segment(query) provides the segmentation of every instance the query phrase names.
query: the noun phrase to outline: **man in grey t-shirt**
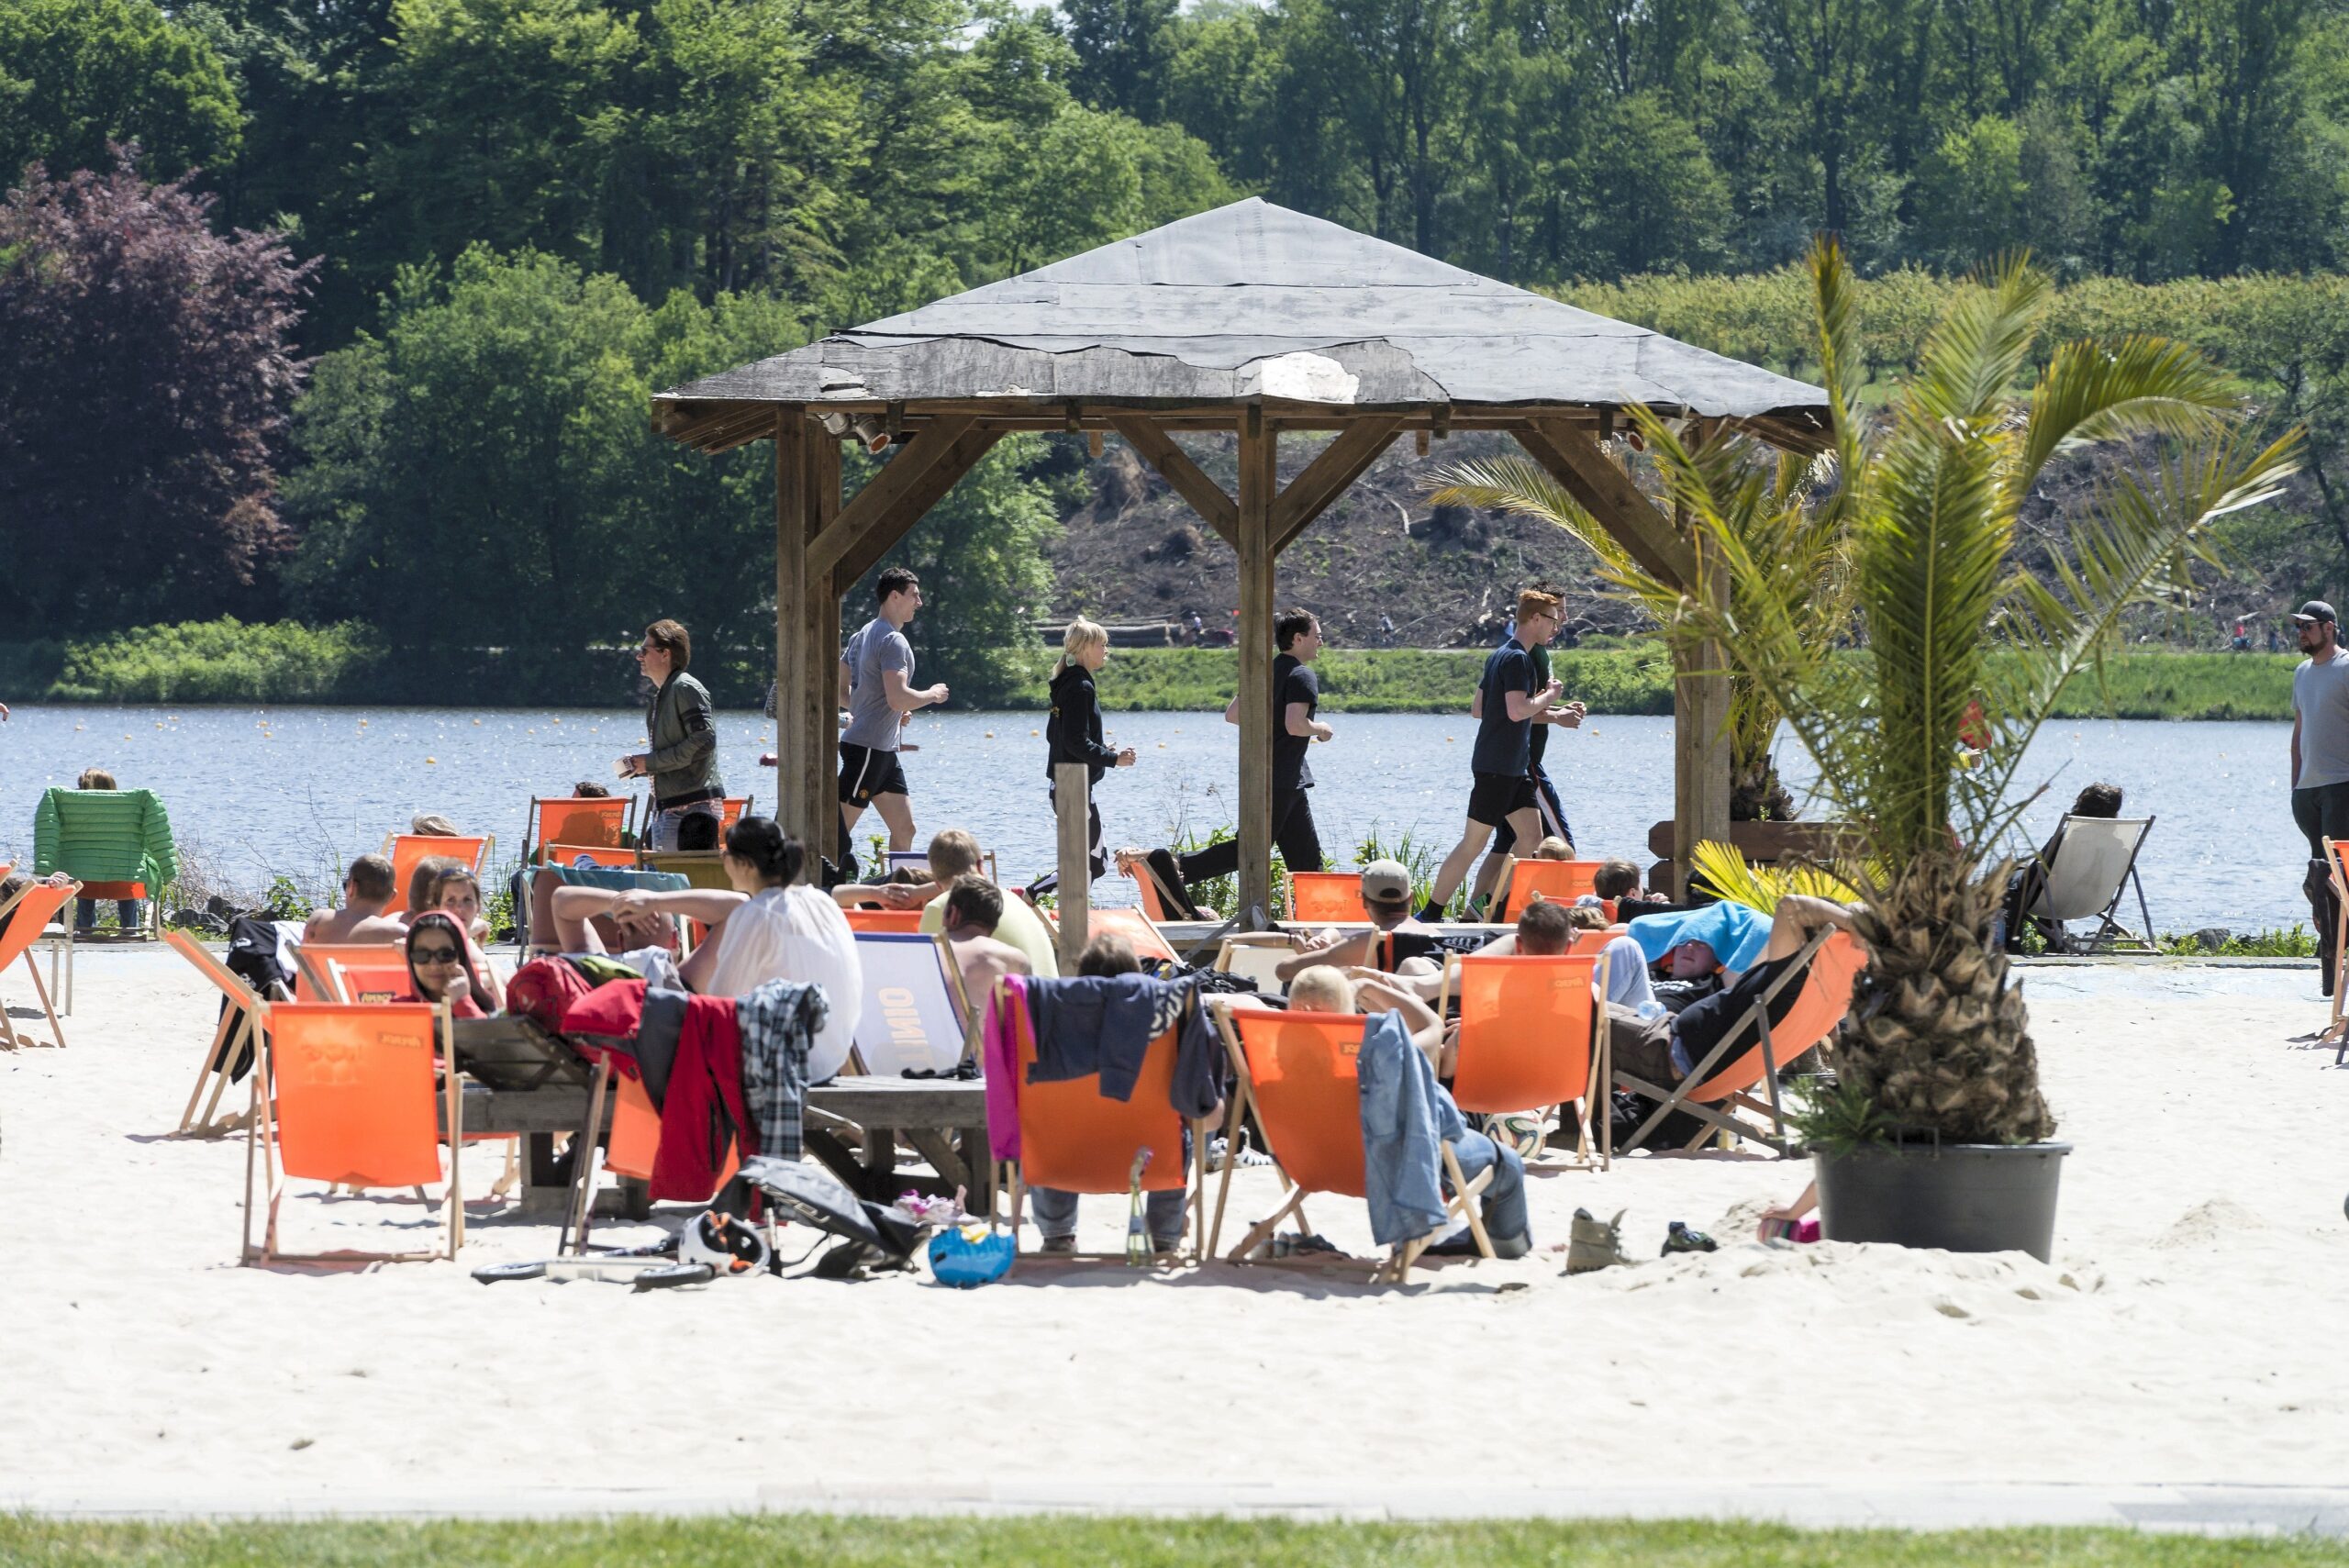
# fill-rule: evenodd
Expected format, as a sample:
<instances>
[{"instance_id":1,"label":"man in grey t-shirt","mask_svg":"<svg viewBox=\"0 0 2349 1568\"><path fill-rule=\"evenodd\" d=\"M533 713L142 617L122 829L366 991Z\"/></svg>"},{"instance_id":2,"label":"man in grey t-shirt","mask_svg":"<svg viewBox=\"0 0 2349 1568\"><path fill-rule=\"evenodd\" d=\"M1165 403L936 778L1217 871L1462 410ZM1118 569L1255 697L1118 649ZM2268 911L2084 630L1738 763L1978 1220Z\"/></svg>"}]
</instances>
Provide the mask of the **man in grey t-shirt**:
<instances>
[{"instance_id":1,"label":"man in grey t-shirt","mask_svg":"<svg viewBox=\"0 0 2349 1568\"><path fill-rule=\"evenodd\" d=\"M876 585L879 614L849 639L840 665L840 700L850 715L840 742L841 767L839 781L841 828L840 863L852 881L856 872L852 831L865 806L874 806L888 828L892 850L911 850L916 830L899 757L901 728L913 711L947 701L949 688L942 683L918 691L909 685L915 660L903 630L924 603L917 576L908 570L893 567L880 573Z\"/></svg>"},{"instance_id":2,"label":"man in grey t-shirt","mask_svg":"<svg viewBox=\"0 0 2349 1568\"><path fill-rule=\"evenodd\" d=\"M2324 839L2349 839L2349 651L2339 645L2336 614L2329 602L2311 600L2294 615L2299 647L2308 657L2293 673L2292 798L2294 820L2308 840L2309 862L2303 884L2320 946L2322 993L2330 996L2334 989L2336 911Z\"/></svg>"}]
</instances>

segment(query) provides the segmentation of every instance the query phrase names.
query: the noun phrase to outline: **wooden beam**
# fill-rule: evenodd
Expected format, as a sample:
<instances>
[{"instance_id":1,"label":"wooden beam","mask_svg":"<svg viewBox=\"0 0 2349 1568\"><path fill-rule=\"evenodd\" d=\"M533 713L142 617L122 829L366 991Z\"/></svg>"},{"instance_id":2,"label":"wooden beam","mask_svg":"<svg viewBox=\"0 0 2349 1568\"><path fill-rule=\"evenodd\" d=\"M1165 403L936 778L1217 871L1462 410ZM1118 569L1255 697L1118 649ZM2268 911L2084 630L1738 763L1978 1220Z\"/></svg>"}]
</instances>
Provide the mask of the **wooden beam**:
<instances>
[{"instance_id":1,"label":"wooden beam","mask_svg":"<svg viewBox=\"0 0 2349 1568\"><path fill-rule=\"evenodd\" d=\"M877 528L896 524L896 533L882 546L885 550L920 514L918 510L908 513L901 502L947 457L975 421L974 416L947 416L929 423L869 480L809 548L809 562L818 570L829 571L847 552L851 545Z\"/></svg>"},{"instance_id":2,"label":"wooden beam","mask_svg":"<svg viewBox=\"0 0 2349 1568\"><path fill-rule=\"evenodd\" d=\"M1054 765L1053 797L1056 815L1057 914L1057 956L1063 975L1076 975L1079 961L1088 941L1090 864L1089 765L1065 762Z\"/></svg>"},{"instance_id":3,"label":"wooden beam","mask_svg":"<svg viewBox=\"0 0 2349 1568\"><path fill-rule=\"evenodd\" d=\"M1675 895L1687 902L1695 846L1704 840L1729 841L1731 785L1728 725L1731 690L1724 649L1717 642L1709 641L1675 652ZM1698 540L1690 544L1695 564L1692 595L1720 609L1727 607L1728 574L1716 554ZM1675 527L1686 528L1686 514L1675 507Z\"/></svg>"},{"instance_id":4,"label":"wooden beam","mask_svg":"<svg viewBox=\"0 0 2349 1568\"><path fill-rule=\"evenodd\" d=\"M1276 496L1277 432L1261 428L1241 433L1236 534L1240 583L1240 611L1237 628L1241 731L1238 816L1239 856L1237 875L1242 929L1259 929L1271 921L1273 695L1272 691L1273 632L1275 561L1272 537L1272 515Z\"/></svg>"},{"instance_id":5,"label":"wooden beam","mask_svg":"<svg viewBox=\"0 0 2349 1568\"><path fill-rule=\"evenodd\" d=\"M1582 430L1547 420L1536 420L1517 437L1521 446L1624 546L1642 569L1670 585L1687 591L1696 578L1695 556L1687 542L1626 473Z\"/></svg>"},{"instance_id":6,"label":"wooden beam","mask_svg":"<svg viewBox=\"0 0 2349 1568\"><path fill-rule=\"evenodd\" d=\"M807 729L805 755L812 761L799 785L811 801L802 808L820 837L803 840L810 850L807 878L818 881L820 869L811 857L821 852L838 861L841 850L835 776L838 765L837 671L841 655L841 582L836 569L809 574L800 636L816 695L800 716ZM841 442L811 421L806 425L805 536L812 542L838 516L841 508Z\"/></svg>"},{"instance_id":7,"label":"wooden beam","mask_svg":"<svg viewBox=\"0 0 2349 1568\"><path fill-rule=\"evenodd\" d=\"M1400 416L1367 419L1345 428L1286 486L1275 505L1272 516L1272 550L1276 556L1383 454L1403 427Z\"/></svg>"},{"instance_id":8,"label":"wooden beam","mask_svg":"<svg viewBox=\"0 0 2349 1568\"><path fill-rule=\"evenodd\" d=\"M1222 538L1236 548L1239 541L1235 504L1155 422L1144 416L1112 416L1110 424Z\"/></svg>"},{"instance_id":9,"label":"wooden beam","mask_svg":"<svg viewBox=\"0 0 2349 1568\"><path fill-rule=\"evenodd\" d=\"M819 706L829 715L834 694L818 686L808 666L808 643L802 633L812 585L818 576L808 562L808 422L796 406L776 411L774 423L775 495L776 792L776 820L809 847L820 851L834 836L825 831L827 792L809 787L823 761L811 753L814 727L808 716Z\"/></svg>"},{"instance_id":10,"label":"wooden beam","mask_svg":"<svg viewBox=\"0 0 2349 1568\"><path fill-rule=\"evenodd\" d=\"M833 568L834 579L841 593L849 590L902 539L907 530L956 484L1001 439L1001 432L971 428L964 431L941 459L929 466L910 485L901 490L888 517L869 527L850 543ZM862 501L865 491L860 491L854 500Z\"/></svg>"}]
</instances>

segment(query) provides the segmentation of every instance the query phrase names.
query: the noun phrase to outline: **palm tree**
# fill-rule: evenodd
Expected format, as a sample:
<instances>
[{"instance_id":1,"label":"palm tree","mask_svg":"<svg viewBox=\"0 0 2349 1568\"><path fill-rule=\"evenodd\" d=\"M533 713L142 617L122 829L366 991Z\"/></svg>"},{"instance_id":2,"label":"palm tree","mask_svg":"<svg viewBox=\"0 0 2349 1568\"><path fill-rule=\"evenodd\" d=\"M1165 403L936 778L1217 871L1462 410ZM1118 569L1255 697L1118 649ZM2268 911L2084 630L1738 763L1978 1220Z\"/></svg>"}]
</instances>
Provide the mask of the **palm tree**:
<instances>
[{"instance_id":1,"label":"palm tree","mask_svg":"<svg viewBox=\"0 0 2349 1568\"><path fill-rule=\"evenodd\" d=\"M1810 503L1824 465L1771 450L1750 436L1717 425L1687 447L1687 460L1704 473L1718 522L1737 533L1753 560L1769 562L1780 580L1766 585L1773 597L1795 609L1809 636L1831 643L1848 628L1850 603L1843 561L1840 507ZM1660 626L1672 629L1679 619L1681 589L1650 574L1547 471L1520 456L1464 462L1438 471L1429 500L1531 516L1566 529L1599 557L1611 596L1638 606ZM1731 817L1737 820L1786 819L1794 815L1792 803L1779 780L1773 757L1783 713L1776 703L1751 675L1731 670L1730 712Z\"/></svg>"},{"instance_id":2,"label":"palm tree","mask_svg":"<svg viewBox=\"0 0 2349 1568\"><path fill-rule=\"evenodd\" d=\"M2260 449L2240 432L2240 387L2190 347L2154 337L2065 343L2051 351L2026 401L2015 398L2052 287L2021 260L2005 263L1948 308L1916 372L1873 427L1858 411L1864 371L1851 273L1831 239L1809 252L1836 486L1821 506L1841 531L1862 648L1839 653L1817 630L1805 584L1768 553L1740 488L1722 491L1723 462L1645 409L1633 412L1671 499L1721 562L1732 586L1725 610L1682 598L1668 627L1675 639L1716 639L1760 699L1773 706L1820 767L1821 794L1862 831L1867 866L1855 928L1870 949L1835 1055L1845 1091L1881 1125L1960 1142L2027 1143L2052 1133L2021 993L1989 932L2011 862L1996 851L2031 796L2015 797L2025 749L2070 681L2100 662L2125 611L2189 595L2193 562L2215 563L2209 529L2217 517L2272 499L2297 462L2299 431ZM2018 512L2051 458L2088 445L2135 442L2068 526L2069 557L2036 577L2015 562Z\"/></svg>"}]
</instances>

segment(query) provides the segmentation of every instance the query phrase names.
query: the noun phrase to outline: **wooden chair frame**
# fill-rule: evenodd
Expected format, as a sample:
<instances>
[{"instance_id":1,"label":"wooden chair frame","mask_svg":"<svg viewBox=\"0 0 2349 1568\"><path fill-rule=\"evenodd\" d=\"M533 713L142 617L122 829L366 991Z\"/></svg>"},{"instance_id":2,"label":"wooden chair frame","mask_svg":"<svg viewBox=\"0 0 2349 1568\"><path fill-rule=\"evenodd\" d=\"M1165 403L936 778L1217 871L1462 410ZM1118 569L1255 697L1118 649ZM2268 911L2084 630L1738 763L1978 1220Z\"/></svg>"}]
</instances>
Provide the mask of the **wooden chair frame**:
<instances>
[{"instance_id":1,"label":"wooden chair frame","mask_svg":"<svg viewBox=\"0 0 2349 1568\"><path fill-rule=\"evenodd\" d=\"M1814 961L1832 932L1826 928L1812 933L1788 967L1765 988L1744 1017L1731 1027L1678 1085L1666 1088L1618 1068L1613 1071L1612 1083L1662 1103L1620 1148L1626 1153L1636 1151L1674 1110L1684 1110L1709 1124L1687 1147L1692 1151L1719 1131L1764 1144L1784 1158L1789 1147L1768 1006L1787 985L1808 984ZM1733 1052L1752 1048L1747 1025L1753 1025L1763 1056L1766 1103L1740 1089L1711 1102L1688 1098L1691 1090L1704 1087L1716 1068ZM1769 1118L1768 1131L1714 1107L1723 1103Z\"/></svg>"},{"instance_id":2,"label":"wooden chair frame","mask_svg":"<svg viewBox=\"0 0 2349 1568\"><path fill-rule=\"evenodd\" d=\"M2318 1040L2337 1041L2336 1067L2349 1058L2349 1014L2345 1012L2342 986L2343 977L2349 974L2349 954L2343 954L2343 938L2349 933L2349 840L2328 838L2322 839L2330 877L2336 902L2335 925L2335 970L2332 990L2330 1023Z\"/></svg>"},{"instance_id":3,"label":"wooden chair frame","mask_svg":"<svg viewBox=\"0 0 2349 1568\"><path fill-rule=\"evenodd\" d=\"M549 846L543 832L543 807L549 805L576 805L583 797L567 795L543 797L532 795L526 822L525 847L521 862L525 869L543 862L544 852ZM621 831L624 847L639 838L637 816L641 798L634 794L622 796L590 797L624 800Z\"/></svg>"},{"instance_id":4,"label":"wooden chair frame","mask_svg":"<svg viewBox=\"0 0 2349 1568\"><path fill-rule=\"evenodd\" d=\"M257 1054L253 1072L258 1074L261 1035L266 1025L266 1001L184 930L171 929L164 932L164 941L190 962L221 993L229 1005L220 1017L175 1132L198 1137L220 1136L239 1129L244 1118L236 1116L216 1125L214 1118L221 1099L231 1080L231 1067L247 1046ZM199 1118L195 1107L209 1083L212 1090Z\"/></svg>"},{"instance_id":5,"label":"wooden chair frame","mask_svg":"<svg viewBox=\"0 0 2349 1568\"><path fill-rule=\"evenodd\" d=\"M1225 1047L1235 1081L1224 1129L1228 1150L1233 1150L1254 1093L1245 1051L1231 1016L1231 998L1218 996L1204 999ZM1464 1176L1453 1142L1444 1140L1441 1156L1454 1195L1446 1203L1447 1218L1456 1216L1466 1220L1482 1259L1496 1257L1477 1202L1492 1180L1498 1162L1472 1181ZM1282 1222L1294 1214L1300 1226L1310 1228L1302 1207L1308 1193L1290 1177L1266 1131L1266 1150L1288 1195L1273 1215L1253 1224L1224 1261L1234 1264L1271 1262L1279 1267L1280 1260L1256 1260L1248 1256L1260 1242L1276 1234ZM1427 1249L1445 1228L1442 1226L1426 1235L1394 1247L1370 1269L1370 1283L1401 1284ZM1215 1210L1203 1257L1217 1254L1235 1159L1227 1158L1219 1183ZM1315 1267L1342 1265L1346 1261L1320 1253L1288 1262Z\"/></svg>"},{"instance_id":6,"label":"wooden chair frame","mask_svg":"<svg viewBox=\"0 0 2349 1568\"><path fill-rule=\"evenodd\" d=\"M247 1129L247 1163L243 1207L244 1222L240 1263L452 1261L465 1240L461 1161L464 1140L462 1076L456 1069L451 1014L445 1004L435 1008L434 1029L441 1063L442 1137L450 1154L442 1200L447 1226L446 1249L425 1251L377 1252L351 1250L320 1253L287 1253L277 1249L278 1212L289 1179L279 1169L276 1133L273 1047L265 1004L260 1048L252 1078L252 1100ZM256 1247L252 1234L254 1181L257 1166L263 1178L266 1216L261 1243Z\"/></svg>"},{"instance_id":7,"label":"wooden chair frame","mask_svg":"<svg viewBox=\"0 0 2349 1568\"><path fill-rule=\"evenodd\" d=\"M21 957L49 1021L52 1038L45 1040L23 1035L7 1017L5 1002L0 1000L0 1042L12 1051L29 1044L61 1050L67 1045L58 1013L32 954L32 948L43 939L49 917L45 917L27 932L13 933L9 940L21 940ZM61 895L52 913L61 913L78 896L82 884L77 882L65 888L52 888L38 881L0 904L0 917L5 917L31 901L36 893L48 892ZM5 978L6 962L0 962L0 978Z\"/></svg>"}]
</instances>

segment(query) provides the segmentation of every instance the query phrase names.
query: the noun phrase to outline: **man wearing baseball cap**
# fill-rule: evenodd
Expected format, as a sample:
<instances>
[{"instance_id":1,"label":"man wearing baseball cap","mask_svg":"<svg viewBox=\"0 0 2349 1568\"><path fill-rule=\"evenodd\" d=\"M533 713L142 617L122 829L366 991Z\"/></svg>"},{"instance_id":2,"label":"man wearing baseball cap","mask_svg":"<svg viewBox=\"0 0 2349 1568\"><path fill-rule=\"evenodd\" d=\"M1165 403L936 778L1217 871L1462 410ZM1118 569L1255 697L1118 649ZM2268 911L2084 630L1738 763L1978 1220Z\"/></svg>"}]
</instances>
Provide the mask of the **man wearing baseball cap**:
<instances>
[{"instance_id":1,"label":"man wearing baseball cap","mask_svg":"<svg viewBox=\"0 0 2349 1568\"><path fill-rule=\"evenodd\" d=\"M1276 965L1275 974L1285 984L1311 964L1329 964L1341 968L1372 963L1383 952L1387 961L1376 966L1389 970L1404 957L1424 956L1434 950L1436 934L1413 918L1411 910L1412 884L1409 871L1397 861L1387 859L1370 862L1360 873L1361 895L1374 929L1342 936L1332 929L1307 940L1294 957Z\"/></svg>"},{"instance_id":2,"label":"man wearing baseball cap","mask_svg":"<svg viewBox=\"0 0 2349 1568\"><path fill-rule=\"evenodd\" d=\"M2292 806L2295 821L2307 839L2310 862L2304 883L2321 947L2322 991L2329 995L2333 991L2335 910L2323 839L2349 839L2349 651L2341 648L2334 607L2323 600L2310 600L2293 615L2300 650L2307 656L2293 676Z\"/></svg>"}]
</instances>

